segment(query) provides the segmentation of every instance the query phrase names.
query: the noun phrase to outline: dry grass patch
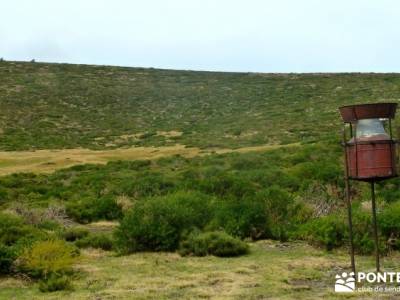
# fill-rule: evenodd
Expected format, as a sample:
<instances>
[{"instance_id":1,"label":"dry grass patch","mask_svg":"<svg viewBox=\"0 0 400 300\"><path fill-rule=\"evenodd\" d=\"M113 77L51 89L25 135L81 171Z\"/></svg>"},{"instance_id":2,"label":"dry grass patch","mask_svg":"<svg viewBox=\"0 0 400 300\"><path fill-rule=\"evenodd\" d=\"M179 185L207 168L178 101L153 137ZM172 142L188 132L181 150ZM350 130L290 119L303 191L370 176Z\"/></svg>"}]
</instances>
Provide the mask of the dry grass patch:
<instances>
[{"instance_id":1,"label":"dry grass patch","mask_svg":"<svg viewBox=\"0 0 400 300\"><path fill-rule=\"evenodd\" d=\"M97 222L93 222L83 226L89 230L89 231L98 233L102 232L104 233L113 231L118 225L120 223L113 221L99 221Z\"/></svg>"},{"instance_id":2,"label":"dry grass patch","mask_svg":"<svg viewBox=\"0 0 400 300\"><path fill-rule=\"evenodd\" d=\"M59 169L81 164L103 164L113 160L132 160L155 159L168 156L179 155L186 157L192 157L200 155L207 155L213 153L224 154L222 153L238 152L265 151L283 147L299 146L297 143L286 145L265 145L232 149L223 149L203 150L193 147L188 147L178 144L173 146L151 147L140 147L122 148L98 151L80 148L74 149L50 150L24 151L6 151L0 152L0 175L5 175L20 172L47 173L52 172Z\"/></svg>"},{"instance_id":3,"label":"dry grass patch","mask_svg":"<svg viewBox=\"0 0 400 300\"><path fill-rule=\"evenodd\" d=\"M182 136L183 132L172 130L170 131L157 131L157 135L159 136L163 136L167 138L179 137Z\"/></svg>"}]
</instances>

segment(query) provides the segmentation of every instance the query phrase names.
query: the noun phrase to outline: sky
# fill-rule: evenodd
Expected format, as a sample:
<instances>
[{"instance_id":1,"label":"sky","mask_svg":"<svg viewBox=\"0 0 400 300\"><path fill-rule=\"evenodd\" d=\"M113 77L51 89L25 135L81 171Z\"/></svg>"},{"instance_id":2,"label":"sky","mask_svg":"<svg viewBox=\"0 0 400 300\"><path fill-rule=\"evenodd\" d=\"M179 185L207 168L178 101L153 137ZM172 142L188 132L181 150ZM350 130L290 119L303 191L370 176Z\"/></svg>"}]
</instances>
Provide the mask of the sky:
<instances>
[{"instance_id":1,"label":"sky","mask_svg":"<svg viewBox=\"0 0 400 300\"><path fill-rule=\"evenodd\" d=\"M55 62L197 70L253 72L400 72L400 1L396 0L161 0L28 0L0 0L1 7L0 28L0 56L6 60Z\"/></svg>"}]
</instances>

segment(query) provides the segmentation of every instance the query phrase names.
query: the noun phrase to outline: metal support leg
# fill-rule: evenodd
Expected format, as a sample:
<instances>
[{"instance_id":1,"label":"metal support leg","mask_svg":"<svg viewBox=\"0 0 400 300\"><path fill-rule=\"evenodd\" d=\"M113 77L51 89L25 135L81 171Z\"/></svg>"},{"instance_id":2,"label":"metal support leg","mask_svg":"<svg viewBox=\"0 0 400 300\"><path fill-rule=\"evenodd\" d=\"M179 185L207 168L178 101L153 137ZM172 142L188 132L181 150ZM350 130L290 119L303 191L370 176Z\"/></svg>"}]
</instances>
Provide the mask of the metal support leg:
<instances>
[{"instance_id":1,"label":"metal support leg","mask_svg":"<svg viewBox=\"0 0 400 300\"><path fill-rule=\"evenodd\" d=\"M343 130L343 137L344 155L345 169L344 167L345 190L345 194L348 212L348 222L349 230L350 250L351 266L353 274L356 276L355 258L354 251L353 233L352 216L351 200L350 189L349 170L347 153L346 146L346 132L344 127ZM353 136L351 123L350 128L351 136Z\"/></svg>"},{"instance_id":2,"label":"metal support leg","mask_svg":"<svg viewBox=\"0 0 400 300\"><path fill-rule=\"evenodd\" d=\"M371 190L372 208L373 226L374 234L375 246L376 266L376 270L378 274L380 271L379 251L379 243L378 236L377 223L376 210L375 191L375 185L373 180L371 183Z\"/></svg>"},{"instance_id":3,"label":"metal support leg","mask_svg":"<svg viewBox=\"0 0 400 300\"><path fill-rule=\"evenodd\" d=\"M350 179L346 178L345 179L346 198L348 213L348 221L349 229L350 249L350 253L351 263L352 273L353 271L355 275L356 274L355 261L354 249L353 234L352 215L351 201L350 196L350 189L349 180Z\"/></svg>"}]
</instances>

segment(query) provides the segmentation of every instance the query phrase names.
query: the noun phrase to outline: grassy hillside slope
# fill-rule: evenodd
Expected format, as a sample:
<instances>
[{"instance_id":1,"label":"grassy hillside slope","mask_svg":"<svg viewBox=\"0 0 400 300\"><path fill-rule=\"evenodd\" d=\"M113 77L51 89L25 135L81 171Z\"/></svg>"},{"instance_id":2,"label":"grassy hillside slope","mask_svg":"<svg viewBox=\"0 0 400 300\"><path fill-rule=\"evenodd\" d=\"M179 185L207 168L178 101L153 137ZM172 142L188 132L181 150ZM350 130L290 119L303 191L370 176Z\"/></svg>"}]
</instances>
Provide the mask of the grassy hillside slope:
<instances>
[{"instance_id":1,"label":"grassy hillside slope","mask_svg":"<svg viewBox=\"0 0 400 300\"><path fill-rule=\"evenodd\" d=\"M278 143L309 142L319 138L338 136L340 121L337 111L338 106L351 103L385 101L398 101L400 97L400 74L269 74L201 72L79 65L9 62L0 62L0 150L20 150L74 148L106 149L127 146L154 146L180 144L205 148L222 147L227 148Z\"/></svg>"},{"instance_id":2,"label":"grassy hillside slope","mask_svg":"<svg viewBox=\"0 0 400 300\"><path fill-rule=\"evenodd\" d=\"M349 270L347 216L343 199L344 189L338 106L353 103L400 100L400 74L262 74L198 72L78 65L0 62L0 299L88 299L168 299L172 298L253 299L313 299L346 297L333 292L334 274ZM378 228L383 270L393 271L399 268L400 232L400 178L377 183ZM356 183L352 185L354 241L359 271L373 271L372 254L374 250L368 185ZM376 294L359 292L366 299L374 299ZM388 294L381 295L389 299L398 294Z\"/></svg>"}]
</instances>

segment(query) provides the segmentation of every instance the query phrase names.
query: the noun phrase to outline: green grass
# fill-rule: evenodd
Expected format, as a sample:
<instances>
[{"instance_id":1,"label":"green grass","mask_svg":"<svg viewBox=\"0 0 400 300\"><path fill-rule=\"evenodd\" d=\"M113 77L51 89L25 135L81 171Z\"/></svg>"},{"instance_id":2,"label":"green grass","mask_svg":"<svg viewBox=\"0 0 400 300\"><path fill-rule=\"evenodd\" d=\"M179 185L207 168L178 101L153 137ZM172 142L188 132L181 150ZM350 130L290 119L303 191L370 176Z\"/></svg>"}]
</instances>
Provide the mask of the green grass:
<instances>
[{"instance_id":1,"label":"green grass","mask_svg":"<svg viewBox=\"0 0 400 300\"><path fill-rule=\"evenodd\" d=\"M94 149L103 149L127 146L181 144L206 148L221 147L228 148L277 143L308 142L323 138L339 138L340 119L336 108L341 105L362 102L391 101L398 102L400 91L400 74L279 74L203 72L60 64L9 62L0 62L0 150L18 150L72 148L82 147ZM178 135L169 136L158 131L178 131Z\"/></svg>"},{"instance_id":2,"label":"green grass","mask_svg":"<svg viewBox=\"0 0 400 300\"><path fill-rule=\"evenodd\" d=\"M91 298L112 299L292 299L342 299L364 297L363 299L375 299L376 294L358 293L351 295L334 294L334 274L350 269L346 251L340 251L329 253L313 248L303 243L282 243L266 240L250 244L250 254L238 258L196 257L182 257L174 253L140 253L118 258L111 253L95 250L83 251L83 257L76 267L81 272L72 279L74 290L42 294L37 287L37 283L28 283L21 279L3 278L0 282L0 299L87 299ZM372 272L374 260L370 257L356 256L359 270ZM386 259L384 263L386 270L392 270L400 267L398 254ZM394 295L388 294L387 299ZM380 295L383 299L386 295Z\"/></svg>"}]
</instances>

